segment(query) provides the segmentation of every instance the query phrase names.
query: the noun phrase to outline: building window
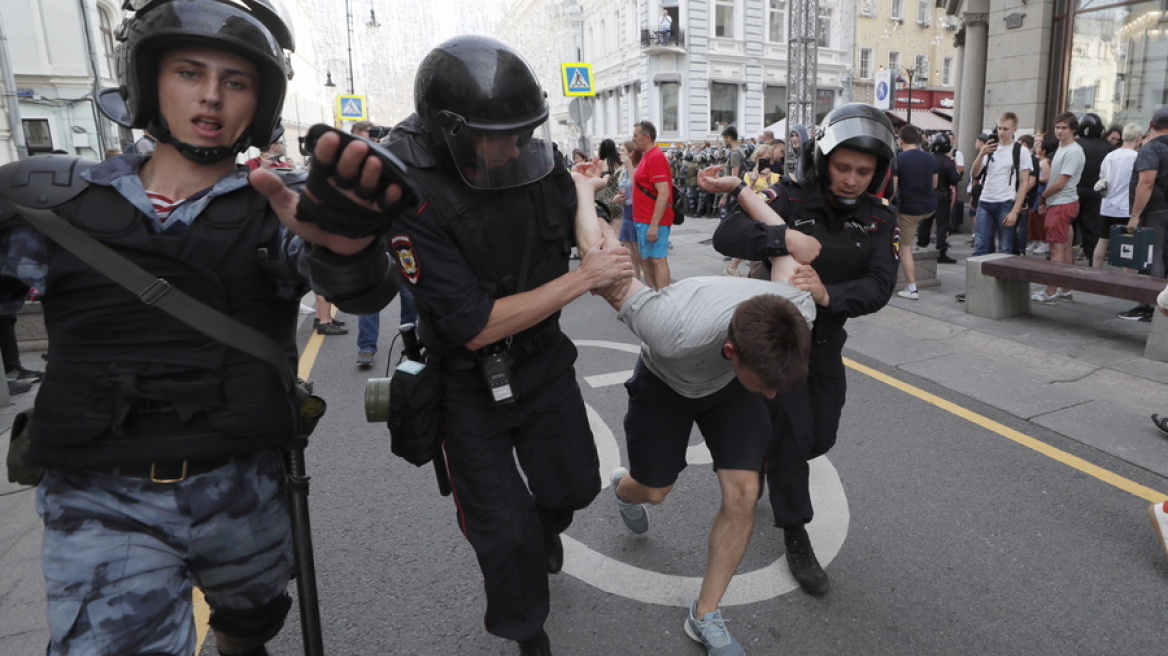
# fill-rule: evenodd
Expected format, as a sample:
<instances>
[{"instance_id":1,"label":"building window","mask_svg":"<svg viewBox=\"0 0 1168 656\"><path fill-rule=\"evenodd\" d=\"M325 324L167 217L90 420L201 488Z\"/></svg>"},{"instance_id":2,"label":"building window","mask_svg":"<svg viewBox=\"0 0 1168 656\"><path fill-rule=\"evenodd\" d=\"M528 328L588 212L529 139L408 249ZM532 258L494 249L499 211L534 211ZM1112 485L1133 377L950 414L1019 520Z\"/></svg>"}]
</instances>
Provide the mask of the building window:
<instances>
[{"instance_id":1,"label":"building window","mask_svg":"<svg viewBox=\"0 0 1168 656\"><path fill-rule=\"evenodd\" d=\"M890 17L892 20L901 21L903 20L903 0L891 0L890 7Z\"/></svg>"},{"instance_id":2,"label":"building window","mask_svg":"<svg viewBox=\"0 0 1168 656\"><path fill-rule=\"evenodd\" d=\"M102 6L98 11L99 17L99 25L102 36L102 42L107 68L107 77L112 78L116 77L116 69L114 59L114 55L115 51L112 21L108 11Z\"/></svg>"},{"instance_id":3,"label":"building window","mask_svg":"<svg viewBox=\"0 0 1168 656\"><path fill-rule=\"evenodd\" d=\"M874 0L862 0L860 7L860 15L868 17L874 17L875 15Z\"/></svg>"},{"instance_id":4,"label":"building window","mask_svg":"<svg viewBox=\"0 0 1168 656\"><path fill-rule=\"evenodd\" d=\"M888 55L887 68L891 71L894 78L900 74L900 52L896 51L890 51Z\"/></svg>"},{"instance_id":5,"label":"building window","mask_svg":"<svg viewBox=\"0 0 1168 656\"><path fill-rule=\"evenodd\" d=\"M640 110L639 87L636 83L628 87L630 125L634 125L641 120Z\"/></svg>"},{"instance_id":6,"label":"building window","mask_svg":"<svg viewBox=\"0 0 1168 656\"><path fill-rule=\"evenodd\" d=\"M661 113L661 128L663 132L678 132L679 103L679 88L680 86L678 82L663 82L660 86L662 115Z\"/></svg>"},{"instance_id":7,"label":"building window","mask_svg":"<svg viewBox=\"0 0 1168 656\"><path fill-rule=\"evenodd\" d=\"M768 85L765 89L764 106L764 125L769 126L786 118L788 103L787 90L785 87Z\"/></svg>"},{"instance_id":8,"label":"building window","mask_svg":"<svg viewBox=\"0 0 1168 656\"><path fill-rule=\"evenodd\" d=\"M784 34L787 21L787 0L769 0L767 17L768 21L768 41L775 43L781 43L785 41Z\"/></svg>"},{"instance_id":9,"label":"building window","mask_svg":"<svg viewBox=\"0 0 1168 656\"><path fill-rule=\"evenodd\" d=\"M953 56L947 56L943 58L942 73L941 85L947 87L952 86L952 80L951 76L952 74Z\"/></svg>"},{"instance_id":10,"label":"building window","mask_svg":"<svg viewBox=\"0 0 1168 656\"><path fill-rule=\"evenodd\" d=\"M930 74L927 56L923 54L916 54L914 61L914 81L922 85L927 82Z\"/></svg>"},{"instance_id":11,"label":"building window","mask_svg":"<svg viewBox=\"0 0 1168 656\"><path fill-rule=\"evenodd\" d=\"M710 86L711 100L710 131L719 134L728 126L736 123L738 106L738 86L733 84L715 83Z\"/></svg>"},{"instance_id":12,"label":"building window","mask_svg":"<svg viewBox=\"0 0 1168 656\"><path fill-rule=\"evenodd\" d=\"M831 48L831 27L832 9L825 7L820 7L818 21L818 46L824 48Z\"/></svg>"},{"instance_id":13,"label":"building window","mask_svg":"<svg viewBox=\"0 0 1168 656\"><path fill-rule=\"evenodd\" d=\"M834 108L835 92L831 90L817 89L815 112L815 121L818 125L827 114Z\"/></svg>"},{"instance_id":14,"label":"building window","mask_svg":"<svg viewBox=\"0 0 1168 656\"><path fill-rule=\"evenodd\" d=\"M30 155L42 154L51 154L54 149L48 119L24 119L22 122L25 139L28 151Z\"/></svg>"},{"instance_id":15,"label":"building window","mask_svg":"<svg viewBox=\"0 0 1168 656\"><path fill-rule=\"evenodd\" d=\"M858 78L867 80L872 78L872 64L874 53L873 48L861 48L860 53Z\"/></svg>"},{"instance_id":16,"label":"building window","mask_svg":"<svg viewBox=\"0 0 1168 656\"><path fill-rule=\"evenodd\" d=\"M928 27L929 25L930 0L918 0L917 24Z\"/></svg>"},{"instance_id":17,"label":"building window","mask_svg":"<svg viewBox=\"0 0 1168 656\"><path fill-rule=\"evenodd\" d=\"M735 38L735 33L734 25L735 19L735 8L736 0L714 0L715 8L715 22L714 37Z\"/></svg>"}]
</instances>

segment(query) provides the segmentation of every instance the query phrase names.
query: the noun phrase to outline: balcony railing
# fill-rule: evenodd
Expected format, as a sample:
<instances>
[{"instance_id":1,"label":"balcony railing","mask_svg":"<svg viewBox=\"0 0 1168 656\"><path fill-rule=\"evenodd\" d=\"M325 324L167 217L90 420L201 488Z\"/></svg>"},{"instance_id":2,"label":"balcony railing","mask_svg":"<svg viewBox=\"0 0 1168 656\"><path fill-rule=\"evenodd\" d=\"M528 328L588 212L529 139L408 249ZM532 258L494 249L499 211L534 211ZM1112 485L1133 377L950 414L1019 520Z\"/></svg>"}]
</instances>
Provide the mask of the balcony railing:
<instances>
[{"instance_id":1,"label":"balcony railing","mask_svg":"<svg viewBox=\"0 0 1168 656\"><path fill-rule=\"evenodd\" d=\"M685 48L685 31L676 29L664 32L659 30L641 29L641 48L660 47L670 47Z\"/></svg>"}]
</instances>

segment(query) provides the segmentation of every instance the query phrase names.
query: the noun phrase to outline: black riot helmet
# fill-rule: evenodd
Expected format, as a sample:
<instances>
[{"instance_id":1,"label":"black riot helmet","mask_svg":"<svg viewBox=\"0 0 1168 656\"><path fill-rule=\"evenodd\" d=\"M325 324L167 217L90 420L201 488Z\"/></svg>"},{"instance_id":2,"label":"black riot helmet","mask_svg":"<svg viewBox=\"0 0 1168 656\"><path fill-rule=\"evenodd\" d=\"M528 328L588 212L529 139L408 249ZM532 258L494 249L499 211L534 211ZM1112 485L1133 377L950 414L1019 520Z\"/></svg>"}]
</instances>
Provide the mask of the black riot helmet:
<instances>
[{"instance_id":1,"label":"black riot helmet","mask_svg":"<svg viewBox=\"0 0 1168 656\"><path fill-rule=\"evenodd\" d=\"M939 153L943 154L951 151L952 147L951 141L947 135L943 133L937 133L932 136L930 142L930 151L934 153Z\"/></svg>"},{"instance_id":2,"label":"black riot helmet","mask_svg":"<svg viewBox=\"0 0 1168 656\"><path fill-rule=\"evenodd\" d=\"M433 145L443 152L442 162L457 171L469 186L481 189L505 189L537 181L551 172L554 166L553 150L547 120L549 112L546 96L531 66L514 49L495 39L476 35L465 35L448 40L431 51L420 65L415 80L415 110Z\"/></svg>"},{"instance_id":3,"label":"black riot helmet","mask_svg":"<svg viewBox=\"0 0 1168 656\"><path fill-rule=\"evenodd\" d=\"M849 103L836 108L827 114L813 136L815 141L813 159L816 175L822 188L827 189L830 183L827 161L834 150L841 148L874 155L877 160L877 168L868 189L868 193L877 193L884 185L890 164L896 152L896 138L891 122L882 111L870 105L861 103ZM848 206L856 204L858 199L835 197L837 204Z\"/></svg>"},{"instance_id":4,"label":"black riot helmet","mask_svg":"<svg viewBox=\"0 0 1168 656\"><path fill-rule=\"evenodd\" d=\"M291 24L274 0L126 0L122 8L135 12L118 28L117 73L122 85L115 96L107 91L100 94L99 106L108 117L126 127L145 129L158 140L176 147L185 158L202 163L213 163L242 152L252 145L263 147L270 144L278 127L287 84L293 73L287 53L295 49ZM251 125L234 145L229 147L199 147L177 141L159 112L158 87L158 61L162 51L178 47L202 47L226 51L250 60L258 69L257 109Z\"/></svg>"},{"instance_id":5,"label":"black riot helmet","mask_svg":"<svg viewBox=\"0 0 1168 656\"><path fill-rule=\"evenodd\" d=\"M1096 113L1085 113L1078 119L1079 123L1076 136L1093 139L1102 137L1105 127L1101 118Z\"/></svg>"}]
</instances>

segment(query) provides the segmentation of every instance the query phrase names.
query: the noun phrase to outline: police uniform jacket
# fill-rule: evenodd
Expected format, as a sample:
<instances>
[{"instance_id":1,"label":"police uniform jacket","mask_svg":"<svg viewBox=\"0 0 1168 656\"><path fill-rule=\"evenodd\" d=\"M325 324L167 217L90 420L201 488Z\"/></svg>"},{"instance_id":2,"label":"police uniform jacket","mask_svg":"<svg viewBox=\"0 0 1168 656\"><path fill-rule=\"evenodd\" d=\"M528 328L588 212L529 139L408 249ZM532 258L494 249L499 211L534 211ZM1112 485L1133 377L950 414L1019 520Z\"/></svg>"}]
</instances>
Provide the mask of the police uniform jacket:
<instances>
[{"instance_id":1,"label":"police uniform jacket","mask_svg":"<svg viewBox=\"0 0 1168 656\"><path fill-rule=\"evenodd\" d=\"M49 338L48 367L36 400L29 428L32 444L26 458L30 463L67 470L119 467L162 461L207 460L255 453L284 445L299 433L299 419L289 384L272 365L224 345L152 306L29 227L15 224L0 235L0 272L41 289ZM60 217L139 266L209 306L261 332L281 346L292 364L297 358L295 331L300 296L308 291L307 271L312 268L317 292L330 294L328 273L343 279L368 270L367 263L380 257L382 278L387 270L383 248L378 245L350 258L311 249L283 228L265 198L248 185L245 170L228 173L213 186L185 200L188 220L160 232L147 213L153 211L136 175L145 156L129 155L95 164L74 158L35 158L12 165L22 167L11 179L52 179L27 169L54 170L58 180L74 179L72 195L60 204L46 204ZM384 281L368 279L358 285L369 290L381 289ZM308 261L328 257L327 271L317 271ZM375 305L388 304L395 288L390 286Z\"/></svg>"},{"instance_id":2,"label":"police uniform jacket","mask_svg":"<svg viewBox=\"0 0 1168 656\"><path fill-rule=\"evenodd\" d=\"M426 136L416 115L395 127L387 147L410 166L410 174L421 190L422 198L418 207L399 216L390 235L390 248L418 304L422 342L432 351L441 355L447 368L472 360L474 355L464 347L485 328L496 299L534 289L568 272L572 220L576 205L574 187L568 170L558 167L539 181L509 189L481 190L471 188L446 165ZM510 350L515 365L533 356L559 334L558 313L494 346Z\"/></svg>"},{"instance_id":3,"label":"police uniform jacket","mask_svg":"<svg viewBox=\"0 0 1168 656\"><path fill-rule=\"evenodd\" d=\"M783 218L789 228L765 225L752 219L739 208L722 221L714 234L714 248L724 255L769 263L769 257L786 253L784 235L785 230L794 229L817 238L822 246L821 254L811 264L821 279L830 297L828 307L819 306L812 339L817 343L824 343L840 331L848 318L876 312L888 302L896 284L898 261L897 250L898 232L894 214L875 197L865 194L854 208L837 208L829 205L818 185L811 178L806 186L792 180L785 180L765 190L769 206Z\"/></svg>"}]
</instances>

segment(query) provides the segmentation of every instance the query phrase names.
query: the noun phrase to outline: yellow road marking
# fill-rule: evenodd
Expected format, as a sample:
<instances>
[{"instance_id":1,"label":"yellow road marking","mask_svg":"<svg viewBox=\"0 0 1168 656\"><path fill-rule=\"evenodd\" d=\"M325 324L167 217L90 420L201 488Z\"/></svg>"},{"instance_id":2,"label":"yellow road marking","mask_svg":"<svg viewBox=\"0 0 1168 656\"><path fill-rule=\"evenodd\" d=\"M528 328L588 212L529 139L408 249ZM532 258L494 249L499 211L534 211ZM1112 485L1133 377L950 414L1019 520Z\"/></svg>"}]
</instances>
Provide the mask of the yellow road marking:
<instances>
[{"instance_id":1,"label":"yellow road marking","mask_svg":"<svg viewBox=\"0 0 1168 656\"><path fill-rule=\"evenodd\" d=\"M1168 495L1144 486L1094 464L944 399L849 359L844 357L845 365L859 372L920 399L939 408L1064 464L1147 501L1156 502L1164 500Z\"/></svg>"},{"instance_id":2,"label":"yellow road marking","mask_svg":"<svg viewBox=\"0 0 1168 656\"><path fill-rule=\"evenodd\" d=\"M193 595L193 612L196 625L196 645L194 653L197 655L201 649L209 630L209 624L210 610L200 589L195 588ZM297 375L304 380L308 380L323 341L323 336L313 331L300 357Z\"/></svg>"}]
</instances>

